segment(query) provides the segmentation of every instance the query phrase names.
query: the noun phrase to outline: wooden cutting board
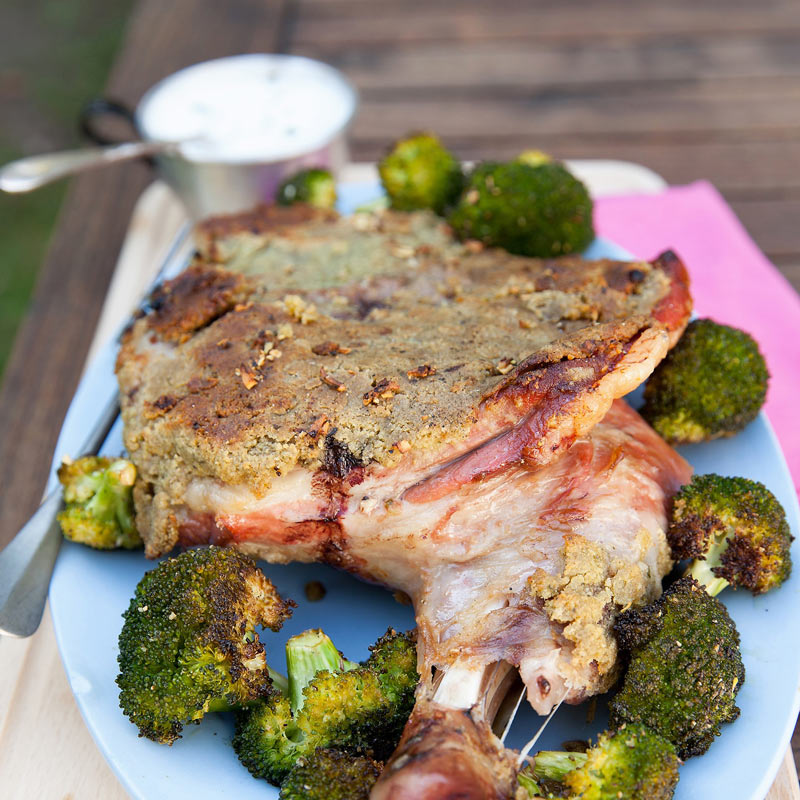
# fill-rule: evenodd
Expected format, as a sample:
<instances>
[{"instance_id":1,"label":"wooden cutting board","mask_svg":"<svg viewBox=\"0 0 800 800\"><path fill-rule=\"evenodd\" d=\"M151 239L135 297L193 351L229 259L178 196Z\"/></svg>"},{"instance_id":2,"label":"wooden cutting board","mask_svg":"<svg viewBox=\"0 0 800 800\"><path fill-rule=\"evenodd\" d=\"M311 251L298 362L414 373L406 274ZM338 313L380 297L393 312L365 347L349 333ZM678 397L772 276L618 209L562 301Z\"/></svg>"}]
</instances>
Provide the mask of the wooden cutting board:
<instances>
[{"instance_id":1,"label":"wooden cutting board","mask_svg":"<svg viewBox=\"0 0 800 800\"><path fill-rule=\"evenodd\" d=\"M48 608L36 635L25 640L0 637L0 797L5 800L122 800L128 796L98 749L81 717L60 660ZM167 187L155 182L144 192L134 212L87 359L87 363L117 329L120 323L138 303L185 219L181 208ZM639 168L614 162L596 165L605 190L634 191L658 188ZM766 800L800 800L800 789L790 748ZM372 171L359 164L346 176L350 181L370 177Z\"/></svg>"}]
</instances>

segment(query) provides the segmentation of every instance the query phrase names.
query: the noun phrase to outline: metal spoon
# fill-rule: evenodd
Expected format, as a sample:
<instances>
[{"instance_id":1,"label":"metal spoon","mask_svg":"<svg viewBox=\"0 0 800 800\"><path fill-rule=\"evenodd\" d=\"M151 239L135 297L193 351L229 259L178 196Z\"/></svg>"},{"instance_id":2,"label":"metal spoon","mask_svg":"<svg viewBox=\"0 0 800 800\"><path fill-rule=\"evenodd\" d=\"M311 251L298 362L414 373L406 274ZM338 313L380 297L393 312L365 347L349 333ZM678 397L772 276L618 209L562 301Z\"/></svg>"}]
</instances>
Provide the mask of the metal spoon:
<instances>
[{"instance_id":1,"label":"metal spoon","mask_svg":"<svg viewBox=\"0 0 800 800\"><path fill-rule=\"evenodd\" d=\"M140 157L155 155L176 150L179 145L174 142L151 141L129 142L110 146L78 149L28 157L11 162L0 168L0 190L10 193L24 193L35 189L59 179L78 172Z\"/></svg>"}]
</instances>

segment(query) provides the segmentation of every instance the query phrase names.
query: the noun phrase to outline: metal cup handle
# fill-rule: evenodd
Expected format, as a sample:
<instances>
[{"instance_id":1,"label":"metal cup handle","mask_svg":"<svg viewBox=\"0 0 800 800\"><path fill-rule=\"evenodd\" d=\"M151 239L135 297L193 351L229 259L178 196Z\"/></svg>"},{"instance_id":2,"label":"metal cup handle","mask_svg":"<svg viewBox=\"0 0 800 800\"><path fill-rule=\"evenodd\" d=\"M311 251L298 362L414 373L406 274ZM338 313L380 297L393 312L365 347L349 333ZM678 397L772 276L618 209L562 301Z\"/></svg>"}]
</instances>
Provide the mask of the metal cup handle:
<instances>
[{"instance_id":1,"label":"metal cup handle","mask_svg":"<svg viewBox=\"0 0 800 800\"><path fill-rule=\"evenodd\" d=\"M99 145L104 145L116 144L122 141L129 141L131 137L120 140L114 140L103 134L97 126L98 121L103 117L120 117L129 123L134 133L134 138L140 138L136 125L134 112L126 105L118 101L101 97L93 99L86 103L79 113L78 124L81 134L88 139Z\"/></svg>"}]
</instances>

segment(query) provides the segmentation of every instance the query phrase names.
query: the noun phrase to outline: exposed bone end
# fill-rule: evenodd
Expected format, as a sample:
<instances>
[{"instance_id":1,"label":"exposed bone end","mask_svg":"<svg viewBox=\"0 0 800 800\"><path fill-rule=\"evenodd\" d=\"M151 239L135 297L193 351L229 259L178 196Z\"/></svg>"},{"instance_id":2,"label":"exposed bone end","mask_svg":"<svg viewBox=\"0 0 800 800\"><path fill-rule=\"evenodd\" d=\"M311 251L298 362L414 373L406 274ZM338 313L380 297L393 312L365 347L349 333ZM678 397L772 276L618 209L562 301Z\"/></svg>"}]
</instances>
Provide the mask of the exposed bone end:
<instances>
[{"instance_id":1,"label":"exposed bone end","mask_svg":"<svg viewBox=\"0 0 800 800\"><path fill-rule=\"evenodd\" d=\"M517 784L513 753L504 749L487 722L474 718L470 711L442 707L429 701L420 700L412 713L397 750L386 766L371 794L371 800L500 800L513 796Z\"/></svg>"}]
</instances>

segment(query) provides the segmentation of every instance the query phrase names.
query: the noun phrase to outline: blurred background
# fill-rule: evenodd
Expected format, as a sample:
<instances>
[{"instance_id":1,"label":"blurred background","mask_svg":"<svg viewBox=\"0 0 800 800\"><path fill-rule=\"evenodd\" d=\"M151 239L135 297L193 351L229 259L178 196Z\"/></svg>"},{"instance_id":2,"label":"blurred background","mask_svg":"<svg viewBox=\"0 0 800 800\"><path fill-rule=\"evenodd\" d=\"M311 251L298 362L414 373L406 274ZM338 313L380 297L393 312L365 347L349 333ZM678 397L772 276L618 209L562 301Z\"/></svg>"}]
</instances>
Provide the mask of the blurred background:
<instances>
[{"instance_id":1,"label":"blurred background","mask_svg":"<svg viewBox=\"0 0 800 800\"><path fill-rule=\"evenodd\" d=\"M133 2L128 0L4 0L0 8L0 164L25 155L75 146L80 143L76 125L76 112L87 99L102 90ZM28 195L11 196L0 193L0 368L1 379L17 326L26 308L67 184L62 182Z\"/></svg>"},{"instance_id":2,"label":"blurred background","mask_svg":"<svg viewBox=\"0 0 800 800\"><path fill-rule=\"evenodd\" d=\"M562 157L619 158L647 164L674 184L708 177L721 190L765 253L800 287L800 72L800 8L795 0L674 0L665 4L629 0L572 0L568 3L516 0L238 0L222 3L206 0L5 0L0 6L0 151L1 160L77 144L76 113L84 101L104 90L132 104L156 79L186 64L235 52L263 50L311 55L343 69L361 91L362 108L353 130L353 159L374 160L393 138L411 128L433 128L464 158L506 157L532 146ZM25 197L0 196L0 375L4 369L18 323L27 307L67 185L63 183ZM129 165L90 179L100 184L123 180L117 198L124 208L147 181L145 168ZM192 42L183 38L170 53L167 38L186 23L192 26Z\"/></svg>"}]
</instances>

